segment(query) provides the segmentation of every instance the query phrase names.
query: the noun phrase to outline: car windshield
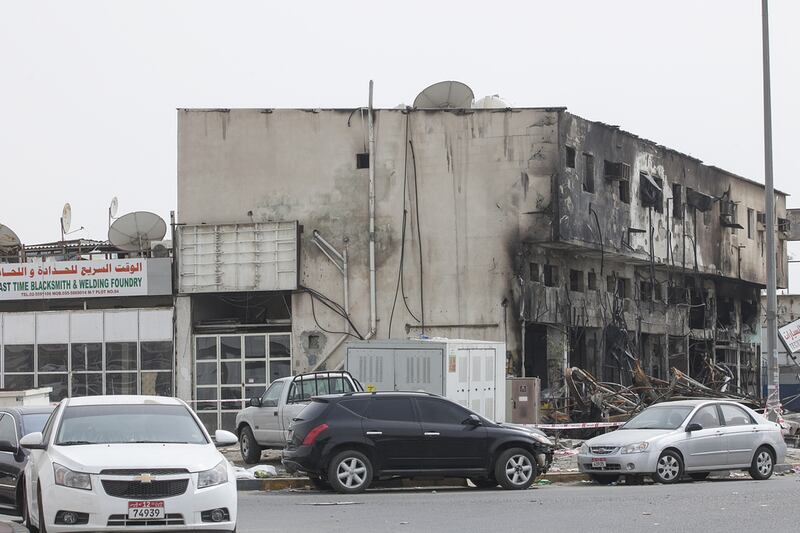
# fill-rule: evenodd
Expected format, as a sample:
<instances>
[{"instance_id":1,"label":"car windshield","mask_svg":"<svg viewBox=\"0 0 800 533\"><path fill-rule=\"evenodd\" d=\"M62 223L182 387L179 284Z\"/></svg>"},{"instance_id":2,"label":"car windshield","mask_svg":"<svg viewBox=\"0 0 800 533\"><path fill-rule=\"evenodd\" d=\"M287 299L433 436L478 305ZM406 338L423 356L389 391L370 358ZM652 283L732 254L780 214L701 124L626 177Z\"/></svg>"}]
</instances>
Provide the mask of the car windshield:
<instances>
[{"instance_id":1,"label":"car windshield","mask_svg":"<svg viewBox=\"0 0 800 533\"><path fill-rule=\"evenodd\" d=\"M23 430L25 435L36 432L42 432L43 429L47 421L51 414L49 413L32 413L30 414L22 414L22 420Z\"/></svg>"},{"instance_id":2,"label":"car windshield","mask_svg":"<svg viewBox=\"0 0 800 533\"><path fill-rule=\"evenodd\" d=\"M202 430L187 408L181 405L137 404L138 405L121 404L117 405L71 406L65 408L55 444L63 446L89 444L135 443L167 443L204 444L208 442Z\"/></svg>"},{"instance_id":3,"label":"car windshield","mask_svg":"<svg viewBox=\"0 0 800 533\"><path fill-rule=\"evenodd\" d=\"M686 406L654 406L646 409L622 426L620 430L631 429L675 429L680 426L692 410L692 407Z\"/></svg>"}]
</instances>

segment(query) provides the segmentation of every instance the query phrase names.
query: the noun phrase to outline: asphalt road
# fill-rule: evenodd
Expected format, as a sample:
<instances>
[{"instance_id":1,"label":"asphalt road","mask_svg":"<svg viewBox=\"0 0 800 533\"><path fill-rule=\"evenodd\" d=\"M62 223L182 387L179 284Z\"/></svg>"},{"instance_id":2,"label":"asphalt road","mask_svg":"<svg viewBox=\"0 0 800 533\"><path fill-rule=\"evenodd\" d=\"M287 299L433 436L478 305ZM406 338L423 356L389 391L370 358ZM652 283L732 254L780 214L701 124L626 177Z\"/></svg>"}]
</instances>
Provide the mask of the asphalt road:
<instances>
[{"instance_id":1,"label":"asphalt road","mask_svg":"<svg viewBox=\"0 0 800 533\"><path fill-rule=\"evenodd\" d=\"M753 530L796 531L800 517L796 501L800 495L800 475L787 475L766 481L740 480L714 480L674 485L612 486L606 487L590 484L550 485L519 492L496 490L461 489L413 490L405 489L373 491L353 496L314 492L240 492L238 533L251 533L273 531L316 531L358 533L429 531L458 533L492 531L600 532L699 531L706 533Z\"/></svg>"}]
</instances>

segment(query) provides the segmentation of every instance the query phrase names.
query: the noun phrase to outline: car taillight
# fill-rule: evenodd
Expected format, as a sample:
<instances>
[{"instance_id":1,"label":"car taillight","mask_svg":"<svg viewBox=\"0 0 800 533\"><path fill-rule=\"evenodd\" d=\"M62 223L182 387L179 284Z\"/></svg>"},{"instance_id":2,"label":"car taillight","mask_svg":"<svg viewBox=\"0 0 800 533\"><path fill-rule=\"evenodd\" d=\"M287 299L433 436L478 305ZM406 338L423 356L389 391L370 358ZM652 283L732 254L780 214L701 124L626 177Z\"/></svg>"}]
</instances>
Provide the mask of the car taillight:
<instances>
[{"instance_id":1,"label":"car taillight","mask_svg":"<svg viewBox=\"0 0 800 533\"><path fill-rule=\"evenodd\" d=\"M328 429L328 425L323 423L323 424L317 426L310 431L303 440L302 445L310 445L314 443L319 435L324 431Z\"/></svg>"}]
</instances>

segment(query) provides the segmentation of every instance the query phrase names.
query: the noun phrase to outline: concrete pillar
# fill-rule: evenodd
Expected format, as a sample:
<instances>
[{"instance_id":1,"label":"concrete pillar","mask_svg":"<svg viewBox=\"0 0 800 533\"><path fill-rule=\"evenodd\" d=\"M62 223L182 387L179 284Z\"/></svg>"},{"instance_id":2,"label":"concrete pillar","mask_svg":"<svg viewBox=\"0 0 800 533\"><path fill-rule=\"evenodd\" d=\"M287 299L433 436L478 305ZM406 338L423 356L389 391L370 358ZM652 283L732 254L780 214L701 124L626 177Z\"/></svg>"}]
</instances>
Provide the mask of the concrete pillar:
<instances>
[{"instance_id":1,"label":"concrete pillar","mask_svg":"<svg viewBox=\"0 0 800 533\"><path fill-rule=\"evenodd\" d=\"M176 368L175 380L176 384L176 396L185 401L192 401L193 351L191 309L191 296L176 296L175 301L175 334Z\"/></svg>"}]
</instances>

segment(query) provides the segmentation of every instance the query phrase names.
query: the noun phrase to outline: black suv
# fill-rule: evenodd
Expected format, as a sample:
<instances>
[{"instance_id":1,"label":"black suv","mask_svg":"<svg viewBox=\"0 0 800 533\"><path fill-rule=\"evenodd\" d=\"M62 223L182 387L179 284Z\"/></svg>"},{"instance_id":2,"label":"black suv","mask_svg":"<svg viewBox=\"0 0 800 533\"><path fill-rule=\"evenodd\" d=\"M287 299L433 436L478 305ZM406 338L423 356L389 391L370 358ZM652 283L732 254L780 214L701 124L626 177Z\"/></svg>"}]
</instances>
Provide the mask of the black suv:
<instances>
[{"instance_id":1,"label":"black suv","mask_svg":"<svg viewBox=\"0 0 800 533\"><path fill-rule=\"evenodd\" d=\"M290 427L289 443L283 452L283 463L289 472L301 471L307 474L317 488L347 493L362 492L377 479L421 477L466 477L479 487L492 487L498 484L507 489L527 489L539 474L546 472L552 460L553 446L546 437L521 428L493 423L451 401L432 394L420 392L364 392L316 397L298 416Z\"/></svg>"}]
</instances>

